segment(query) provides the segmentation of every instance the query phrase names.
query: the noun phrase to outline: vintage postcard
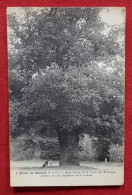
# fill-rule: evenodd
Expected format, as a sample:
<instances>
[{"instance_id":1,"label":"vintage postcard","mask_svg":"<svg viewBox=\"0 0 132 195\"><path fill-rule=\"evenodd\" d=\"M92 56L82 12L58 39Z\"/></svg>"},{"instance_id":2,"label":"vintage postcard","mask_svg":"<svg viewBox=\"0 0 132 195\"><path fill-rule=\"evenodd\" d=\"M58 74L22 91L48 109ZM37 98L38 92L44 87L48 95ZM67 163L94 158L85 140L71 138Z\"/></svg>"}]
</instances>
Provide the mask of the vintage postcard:
<instances>
[{"instance_id":1,"label":"vintage postcard","mask_svg":"<svg viewBox=\"0 0 132 195\"><path fill-rule=\"evenodd\" d=\"M24 186L89 186L112 185L123 185L124 181L124 105L125 59L125 7L66 7L8 7L7 12L8 52L9 95L9 118L10 152L10 185L15 187Z\"/></svg>"}]
</instances>

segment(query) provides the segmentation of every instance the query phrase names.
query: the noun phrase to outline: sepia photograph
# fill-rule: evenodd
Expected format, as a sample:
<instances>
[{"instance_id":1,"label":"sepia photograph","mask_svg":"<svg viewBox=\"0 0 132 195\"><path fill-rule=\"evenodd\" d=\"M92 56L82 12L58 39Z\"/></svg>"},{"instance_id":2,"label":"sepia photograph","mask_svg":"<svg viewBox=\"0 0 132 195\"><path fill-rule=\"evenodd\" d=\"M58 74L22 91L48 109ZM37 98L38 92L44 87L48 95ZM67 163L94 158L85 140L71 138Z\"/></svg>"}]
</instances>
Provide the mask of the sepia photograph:
<instances>
[{"instance_id":1,"label":"sepia photograph","mask_svg":"<svg viewBox=\"0 0 132 195\"><path fill-rule=\"evenodd\" d=\"M124 181L124 119L125 87L125 7L7 7L8 61L9 104L9 129L10 151L10 185L15 187L24 186L91 186L114 185L123 185Z\"/></svg>"}]
</instances>

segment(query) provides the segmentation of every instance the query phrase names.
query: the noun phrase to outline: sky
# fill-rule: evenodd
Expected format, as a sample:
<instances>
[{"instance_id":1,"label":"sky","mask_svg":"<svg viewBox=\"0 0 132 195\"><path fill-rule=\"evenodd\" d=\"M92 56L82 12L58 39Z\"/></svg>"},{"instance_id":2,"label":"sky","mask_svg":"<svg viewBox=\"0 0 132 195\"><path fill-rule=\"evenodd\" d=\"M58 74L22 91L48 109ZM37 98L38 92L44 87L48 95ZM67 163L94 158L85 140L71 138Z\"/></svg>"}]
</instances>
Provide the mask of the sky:
<instances>
[{"instance_id":1,"label":"sky","mask_svg":"<svg viewBox=\"0 0 132 195\"><path fill-rule=\"evenodd\" d=\"M123 7L110 7L106 9L103 9L100 14L101 19L110 26L116 25L120 25L125 22L125 8Z\"/></svg>"}]
</instances>

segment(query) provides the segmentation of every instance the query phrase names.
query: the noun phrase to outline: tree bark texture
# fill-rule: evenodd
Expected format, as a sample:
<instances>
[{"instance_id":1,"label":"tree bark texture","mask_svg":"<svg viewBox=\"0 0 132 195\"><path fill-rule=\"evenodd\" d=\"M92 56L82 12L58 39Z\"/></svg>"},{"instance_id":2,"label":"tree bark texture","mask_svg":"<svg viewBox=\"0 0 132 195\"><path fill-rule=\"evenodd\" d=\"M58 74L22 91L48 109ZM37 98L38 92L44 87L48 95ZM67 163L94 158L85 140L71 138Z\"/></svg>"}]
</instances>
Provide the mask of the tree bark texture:
<instances>
[{"instance_id":1,"label":"tree bark texture","mask_svg":"<svg viewBox=\"0 0 132 195\"><path fill-rule=\"evenodd\" d=\"M79 138L78 134L74 131L75 132L61 131L59 132L58 133L58 140L60 147L60 155L59 166L66 166L68 165L79 166L78 150L79 148Z\"/></svg>"}]
</instances>

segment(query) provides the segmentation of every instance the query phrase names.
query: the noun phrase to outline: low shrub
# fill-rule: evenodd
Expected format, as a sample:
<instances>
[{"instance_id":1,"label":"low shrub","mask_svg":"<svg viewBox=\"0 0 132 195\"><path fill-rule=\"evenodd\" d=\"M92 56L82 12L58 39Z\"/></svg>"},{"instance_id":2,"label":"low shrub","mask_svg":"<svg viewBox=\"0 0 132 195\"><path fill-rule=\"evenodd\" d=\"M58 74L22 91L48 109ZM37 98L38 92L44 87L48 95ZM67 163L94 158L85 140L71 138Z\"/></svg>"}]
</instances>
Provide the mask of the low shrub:
<instances>
[{"instance_id":1,"label":"low shrub","mask_svg":"<svg viewBox=\"0 0 132 195\"><path fill-rule=\"evenodd\" d=\"M25 139L25 137L19 137L15 139L10 139L10 159L13 160L28 160L33 158L34 154L34 150L32 141L28 139Z\"/></svg>"},{"instance_id":2,"label":"low shrub","mask_svg":"<svg viewBox=\"0 0 132 195\"><path fill-rule=\"evenodd\" d=\"M109 153L109 157L111 162L123 162L124 160L124 146L120 146L119 144L114 145L116 144L111 144L110 146Z\"/></svg>"}]
</instances>

